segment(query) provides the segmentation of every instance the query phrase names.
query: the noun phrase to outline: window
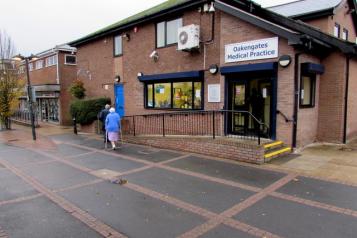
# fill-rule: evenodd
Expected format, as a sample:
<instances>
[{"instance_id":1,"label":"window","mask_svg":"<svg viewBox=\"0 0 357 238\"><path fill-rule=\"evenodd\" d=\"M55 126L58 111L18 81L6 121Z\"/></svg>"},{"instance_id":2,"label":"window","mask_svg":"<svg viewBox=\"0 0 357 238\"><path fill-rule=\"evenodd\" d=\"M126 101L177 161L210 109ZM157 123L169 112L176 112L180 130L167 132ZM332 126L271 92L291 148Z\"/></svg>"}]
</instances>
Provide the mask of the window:
<instances>
[{"instance_id":1,"label":"window","mask_svg":"<svg viewBox=\"0 0 357 238\"><path fill-rule=\"evenodd\" d=\"M35 69L42 69L43 67L43 60L40 60L36 61L35 67L37 68Z\"/></svg>"},{"instance_id":2,"label":"window","mask_svg":"<svg viewBox=\"0 0 357 238\"><path fill-rule=\"evenodd\" d=\"M29 71L33 71L33 63L29 63L28 65Z\"/></svg>"},{"instance_id":3,"label":"window","mask_svg":"<svg viewBox=\"0 0 357 238\"><path fill-rule=\"evenodd\" d=\"M343 31L342 35L342 39L348 41L348 30L344 28Z\"/></svg>"},{"instance_id":4,"label":"window","mask_svg":"<svg viewBox=\"0 0 357 238\"><path fill-rule=\"evenodd\" d=\"M178 30L183 24L182 18L179 18L174 20L157 23L156 28L156 44L157 48L164 47L169 45L176 44L178 41Z\"/></svg>"},{"instance_id":5,"label":"window","mask_svg":"<svg viewBox=\"0 0 357 238\"><path fill-rule=\"evenodd\" d=\"M65 55L65 64L70 65L76 65L76 56L74 55Z\"/></svg>"},{"instance_id":6,"label":"window","mask_svg":"<svg viewBox=\"0 0 357 238\"><path fill-rule=\"evenodd\" d=\"M336 23L335 22L334 31L334 36L338 38L340 37L340 25Z\"/></svg>"},{"instance_id":7,"label":"window","mask_svg":"<svg viewBox=\"0 0 357 238\"><path fill-rule=\"evenodd\" d=\"M202 109L202 82L191 82L171 82L148 84L146 86L146 108L169 109L180 109L187 110Z\"/></svg>"},{"instance_id":8,"label":"window","mask_svg":"<svg viewBox=\"0 0 357 238\"><path fill-rule=\"evenodd\" d=\"M314 107L315 105L315 100L316 80L316 75L312 74L308 75L302 75L301 80L300 99L300 107Z\"/></svg>"},{"instance_id":9,"label":"window","mask_svg":"<svg viewBox=\"0 0 357 238\"><path fill-rule=\"evenodd\" d=\"M45 63L46 67L52 66L57 64L57 59L56 55L52 56L51 56L47 58L46 59Z\"/></svg>"},{"instance_id":10,"label":"window","mask_svg":"<svg viewBox=\"0 0 357 238\"><path fill-rule=\"evenodd\" d=\"M122 43L122 36L115 36L114 39L114 54L115 58L117 56L121 56L123 54Z\"/></svg>"}]
</instances>

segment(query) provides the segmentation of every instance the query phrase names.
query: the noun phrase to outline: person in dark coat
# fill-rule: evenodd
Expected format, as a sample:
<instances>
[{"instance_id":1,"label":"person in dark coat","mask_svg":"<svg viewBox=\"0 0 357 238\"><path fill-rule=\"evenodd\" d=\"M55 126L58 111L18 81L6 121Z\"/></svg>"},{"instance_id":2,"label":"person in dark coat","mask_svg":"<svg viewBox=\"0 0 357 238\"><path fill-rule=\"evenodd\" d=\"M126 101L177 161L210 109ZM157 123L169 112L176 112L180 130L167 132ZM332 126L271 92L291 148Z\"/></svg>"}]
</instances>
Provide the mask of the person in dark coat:
<instances>
[{"instance_id":1,"label":"person in dark coat","mask_svg":"<svg viewBox=\"0 0 357 238\"><path fill-rule=\"evenodd\" d=\"M104 142L106 142L106 136L105 121L107 116L110 112L109 113L110 105L108 104L106 104L104 109L99 113L99 119L102 123L102 131L104 135Z\"/></svg>"}]
</instances>

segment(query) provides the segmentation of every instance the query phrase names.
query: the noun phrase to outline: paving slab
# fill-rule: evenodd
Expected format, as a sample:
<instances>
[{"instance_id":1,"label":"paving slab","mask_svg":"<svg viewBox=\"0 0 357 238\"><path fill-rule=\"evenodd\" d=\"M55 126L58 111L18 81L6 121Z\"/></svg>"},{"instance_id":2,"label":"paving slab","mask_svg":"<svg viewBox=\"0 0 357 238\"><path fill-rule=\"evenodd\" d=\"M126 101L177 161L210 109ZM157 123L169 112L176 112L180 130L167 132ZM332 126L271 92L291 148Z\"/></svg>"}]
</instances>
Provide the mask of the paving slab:
<instances>
[{"instance_id":1,"label":"paving slab","mask_svg":"<svg viewBox=\"0 0 357 238\"><path fill-rule=\"evenodd\" d=\"M92 139L88 139L82 142L84 143L80 144L91 148L99 149L103 149L105 148L105 144L102 140ZM108 143L108 147L110 146Z\"/></svg>"},{"instance_id":2,"label":"paving slab","mask_svg":"<svg viewBox=\"0 0 357 238\"><path fill-rule=\"evenodd\" d=\"M4 170L0 170L0 201L12 200L13 199L25 196L29 196L39 193L24 181L8 170L2 169Z\"/></svg>"},{"instance_id":3,"label":"paving slab","mask_svg":"<svg viewBox=\"0 0 357 238\"><path fill-rule=\"evenodd\" d=\"M88 168L96 170L103 169L108 169L120 172L122 172L144 166L144 164L119 158L118 157L100 153L93 153L95 154L90 154L77 157L68 159L72 162Z\"/></svg>"},{"instance_id":4,"label":"paving slab","mask_svg":"<svg viewBox=\"0 0 357 238\"><path fill-rule=\"evenodd\" d=\"M83 143L84 140L86 140L86 137L84 136L72 134L61 134L57 135L52 135L48 137L54 140L65 142L77 144L79 144Z\"/></svg>"},{"instance_id":5,"label":"paving slab","mask_svg":"<svg viewBox=\"0 0 357 238\"><path fill-rule=\"evenodd\" d=\"M52 152L51 153L61 157L70 156L74 156L90 152L90 150L88 149L80 148L73 146L65 144L61 144L57 145L57 150Z\"/></svg>"},{"instance_id":6,"label":"paving slab","mask_svg":"<svg viewBox=\"0 0 357 238\"><path fill-rule=\"evenodd\" d=\"M140 159L152 162L160 162L172 159L183 155L183 154L176 152L174 152L147 147L142 146L130 145L129 146L128 144L115 151L116 153L131 156Z\"/></svg>"},{"instance_id":7,"label":"paving slab","mask_svg":"<svg viewBox=\"0 0 357 238\"><path fill-rule=\"evenodd\" d=\"M279 192L299 197L340 207L355 210L357 210L357 187L351 186L319 180L310 178L302 177L298 177L297 179L290 182L278 190Z\"/></svg>"},{"instance_id":8,"label":"paving slab","mask_svg":"<svg viewBox=\"0 0 357 238\"><path fill-rule=\"evenodd\" d=\"M217 227L208 232L200 237L201 238L254 238L256 237L249 234L230 227L225 225L221 225Z\"/></svg>"},{"instance_id":9,"label":"paving slab","mask_svg":"<svg viewBox=\"0 0 357 238\"><path fill-rule=\"evenodd\" d=\"M272 197L267 197L242 212L234 218L238 220L276 234L283 237L296 238L306 237L323 238L349 238L356 237L357 229L357 218L342 214L332 212L322 209L312 207Z\"/></svg>"},{"instance_id":10,"label":"paving slab","mask_svg":"<svg viewBox=\"0 0 357 238\"><path fill-rule=\"evenodd\" d=\"M134 183L153 190L179 199L192 204L209 210L214 212L219 213L246 199L248 197L254 194L253 192L220 184L181 174L156 168L155 168L131 175L125 177L129 183Z\"/></svg>"},{"instance_id":11,"label":"paving slab","mask_svg":"<svg viewBox=\"0 0 357 238\"><path fill-rule=\"evenodd\" d=\"M0 223L3 230L7 233L9 237L20 238L27 238L31 237L42 238L48 237L59 238L67 237L74 238L102 237L100 235L78 220L50 201L46 198L41 197L36 199L20 203L6 205L0 207Z\"/></svg>"},{"instance_id":12,"label":"paving slab","mask_svg":"<svg viewBox=\"0 0 357 238\"><path fill-rule=\"evenodd\" d=\"M31 176L40 182L44 185L51 189L59 189L64 188L75 185L92 181L96 179L96 177L88 174L63 163L59 162L54 162L52 163L40 164L36 164L28 166L24 168L24 172Z\"/></svg>"},{"instance_id":13,"label":"paving slab","mask_svg":"<svg viewBox=\"0 0 357 238\"><path fill-rule=\"evenodd\" d=\"M190 156L188 157L168 164L169 166L182 169L204 174L215 177L233 181L238 182L252 186L260 187L261 188L266 187L280 179L285 176L285 174L246 166L213 160L201 158L197 156Z\"/></svg>"},{"instance_id":14,"label":"paving slab","mask_svg":"<svg viewBox=\"0 0 357 238\"><path fill-rule=\"evenodd\" d=\"M123 186L112 184L108 182L103 182L98 184L84 187L76 190L61 192L60 194L70 201L110 226L129 237L141 238L156 237L164 238L167 237L175 237L205 222L203 218L181 209L131 190Z\"/></svg>"},{"instance_id":15,"label":"paving slab","mask_svg":"<svg viewBox=\"0 0 357 238\"><path fill-rule=\"evenodd\" d=\"M44 156L32 151L20 148L14 150L10 150L0 151L0 159L2 159L18 167L26 166L32 163L40 162L48 160L52 159L51 158Z\"/></svg>"}]
</instances>

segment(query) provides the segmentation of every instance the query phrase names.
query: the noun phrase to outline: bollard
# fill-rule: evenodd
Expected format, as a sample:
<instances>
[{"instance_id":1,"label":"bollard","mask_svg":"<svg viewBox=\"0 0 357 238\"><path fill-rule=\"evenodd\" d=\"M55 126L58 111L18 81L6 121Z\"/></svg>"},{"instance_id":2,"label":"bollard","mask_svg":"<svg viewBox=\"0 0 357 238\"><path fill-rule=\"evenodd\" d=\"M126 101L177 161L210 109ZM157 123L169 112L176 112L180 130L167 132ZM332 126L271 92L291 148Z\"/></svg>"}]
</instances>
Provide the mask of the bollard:
<instances>
[{"instance_id":1,"label":"bollard","mask_svg":"<svg viewBox=\"0 0 357 238\"><path fill-rule=\"evenodd\" d=\"M74 134L78 135L76 134L78 134L77 127L76 119L74 116L73 120L74 132Z\"/></svg>"}]
</instances>

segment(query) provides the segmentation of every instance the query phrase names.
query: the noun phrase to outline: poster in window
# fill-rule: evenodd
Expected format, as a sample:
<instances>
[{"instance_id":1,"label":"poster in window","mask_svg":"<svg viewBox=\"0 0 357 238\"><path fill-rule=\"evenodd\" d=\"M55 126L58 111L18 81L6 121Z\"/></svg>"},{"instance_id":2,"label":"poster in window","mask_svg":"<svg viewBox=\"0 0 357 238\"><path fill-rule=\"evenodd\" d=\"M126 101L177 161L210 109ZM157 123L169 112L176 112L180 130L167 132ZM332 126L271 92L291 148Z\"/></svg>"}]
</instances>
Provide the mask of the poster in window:
<instances>
[{"instance_id":1,"label":"poster in window","mask_svg":"<svg viewBox=\"0 0 357 238\"><path fill-rule=\"evenodd\" d=\"M211 84L209 85L208 86L208 102L213 103L221 102L220 101L220 84Z\"/></svg>"}]
</instances>

